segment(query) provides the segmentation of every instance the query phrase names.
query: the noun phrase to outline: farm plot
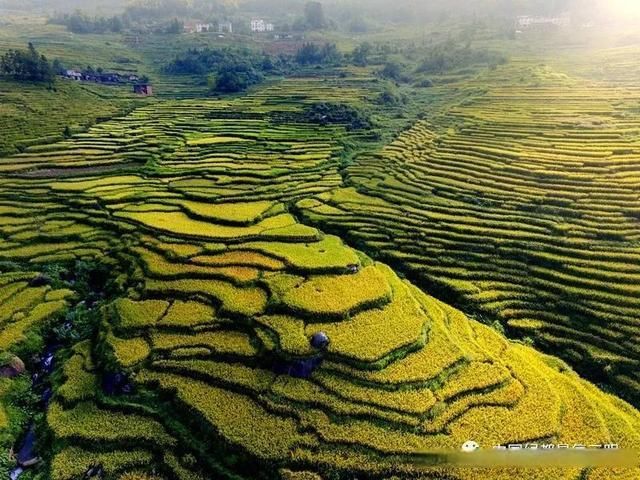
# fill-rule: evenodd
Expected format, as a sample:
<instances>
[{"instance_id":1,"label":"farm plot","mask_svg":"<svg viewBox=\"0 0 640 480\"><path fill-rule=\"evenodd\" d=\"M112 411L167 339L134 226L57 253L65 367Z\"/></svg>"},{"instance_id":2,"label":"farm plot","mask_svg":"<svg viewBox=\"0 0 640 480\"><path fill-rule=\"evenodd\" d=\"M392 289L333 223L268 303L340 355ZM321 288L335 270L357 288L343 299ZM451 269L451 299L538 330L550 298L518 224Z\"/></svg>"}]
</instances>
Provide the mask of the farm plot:
<instances>
[{"instance_id":1,"label":"farm plot","mask_svg":"<svg viewBox=\"0 0 640 480\"><path fill-rule=\"evenodd\" d=\"M141 101L135 98L128 88L78 84L70 81L59 81L54 91L41 85L27 85L2 79L0 83L0 128L3 133L0 137L0 154L11 154L34 145L47 144L62 140L67 127L69 132L78 132L86 129L97 120L114 116Z\"/></svg>"},{"instance_id":2,"label":"farm plot","mask_svg":"<svg viewBox=\"0 0 640 480\"><path fill-rule=\"evenodd\" d=\"M640 306L639 191L640 123L635 112L640 92L625 76L611 84L573 80L545 69L531 84L522 81L532 71L526 64L516 62L491 74L490 81L497 86L457 104L408 130L377 154L360 156L347 170L348 181L353 187L315 196L298 204L307 218L333 231L348 232L349 238L411 274L429 290L488 319L500 321L512 334L530 338L546 350L562 356L582 373L614 387L617 392L637 403L640 398L640 352L638 332Z\"/></svg>"},{"instance_id":3,"label":"farm plot","mask_svg":"<svg viewBox=\"0 0 640 480\"><path fill-rule=\"evenodd\" d=\"M45 420L51 446L48 479L73 480L95 463L101 463L109 480L140 470L182 480L214 478L278 478L280 469L350 478L354 476L465 479L487 478L487 472L429 466L429 453L458 448L471 437L486 446L498 443L614 443L629 447L640 441L640 413L629 405L585 382L562 362L510 341L403 280L389 267L351 248L340 238L303 223L292 213L296 204L319 216L333 199L363 199L361 194L340 188L339 159L345 128L271 122L277 113L294 110L299 101L327 94L317 81L282 83L279 93L227 101L175 101L144 107L50 148L53 154L42 153L35 167L11 169L24 163L21 155L2 163L10 173L0 181L0 257L13 261L18 272L90 259L106 263L116 280L116 295L101 305L95 333L69 350ZM132 151L145 151L145 163L127 171L85 171L46 178L26 175L42 168L59 168L65 153L90 168L95 164L75 152L89 146L108 145L110 159L122 166ZM549 470L552 479L616 478L616 471L596 470ZM35 301L63 302L68 292L43 288ZM329 335L327 348L314 348L308 340L320 331ZM373 200L369 207L382 215L396 210L383 200ZM513 478L513 471L493 471L490 478ZM523 471L518 478L540 478L536 471ZM32 312L32 301L25 297L22 310ZM7 295L19 295L24 289L10 286ZM353 216L341 201L335 208ZM419 456L428 462L420 467L413 461ZM24 281L20 273L6 285ZM230 109L238 118L228 121Z\"/></svg>"}]
</instances>

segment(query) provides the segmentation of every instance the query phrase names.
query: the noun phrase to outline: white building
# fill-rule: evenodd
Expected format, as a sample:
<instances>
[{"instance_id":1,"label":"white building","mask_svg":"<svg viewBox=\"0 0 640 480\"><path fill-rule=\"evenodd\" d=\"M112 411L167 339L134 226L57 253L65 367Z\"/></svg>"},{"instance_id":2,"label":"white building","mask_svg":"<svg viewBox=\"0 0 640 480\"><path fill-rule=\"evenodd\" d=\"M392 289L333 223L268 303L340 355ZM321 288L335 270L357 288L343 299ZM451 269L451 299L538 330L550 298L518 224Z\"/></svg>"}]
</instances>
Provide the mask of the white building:
<instances>
[{"instance_id":1,"label":"white building","mask_svg":"<svg viewBox=\"0 0 640 480\"><path fill-rule=\"evenodd\" d=\"M78 80L76 81L82 80L83 75L79 72L74 70L66 70L65 73L65 77L66 77L73 80Z\"/></svg>"},{"instance_id":2,"label":"white building","mask_svg":"<svg viewBox=\"0 0 640 480\"><path fill-rule=\"evenodd\" d=\"M231 22L220 22L218 25L218 33L229 33L229 34L233 33L233 26Z\"/></svg>"},{"instance_id":3,"label":"white building","mask_svg":"<svg viewBox=\"0 0 640 480\"><path fill-rule=\"evenodd\" d=\"M275 28L273 23L269 23L262 19L253 19L251 22L251 32L272 32Z\"/></svg>"},{"instance_id":4,"label":"white building","mask_svg":"<svg viewBox=\"0 0 640 480\"><path fill-rule=\"evenodd\" d=\"M184 31L187 33L205 33L213 30L213 25L209 23L190 23L184 25Z\"/></svg>"},{"instance_id":5,"label":"white building","mask_svg":"<svg viewBox=\"0 0 640 480\"><path fill-rule=\"evenodd\" d=\"M555 26L560 27L568 27L571 23L571 18L569 14L565 14L557 17L529 16L519 16L516 23L519 28L523 29L530 28Z\"/></svg>"},{"instance_id":6,"label":"white building","mask_svg":"<svg viewBox=\"0 0 640 480\"><path fill-rule=\"evenodd\" d=\"M195 28L197 33L209 32L212 28L212 25L208 23L207 24L199 23L197 23Z\"/></svg>"}]
</instances>

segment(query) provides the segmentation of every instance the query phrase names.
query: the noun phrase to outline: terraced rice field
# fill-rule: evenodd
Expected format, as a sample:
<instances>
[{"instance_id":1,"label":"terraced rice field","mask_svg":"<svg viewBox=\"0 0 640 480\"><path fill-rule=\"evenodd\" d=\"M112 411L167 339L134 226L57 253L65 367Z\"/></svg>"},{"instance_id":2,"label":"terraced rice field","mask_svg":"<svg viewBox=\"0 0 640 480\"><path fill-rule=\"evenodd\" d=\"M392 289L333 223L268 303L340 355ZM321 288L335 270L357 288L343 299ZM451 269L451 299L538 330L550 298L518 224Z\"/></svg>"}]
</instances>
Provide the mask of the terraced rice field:
<instances>
[{"instance_id":1,"label":"terraced rice field","mask_svg":"<svg viewBox=\"0 0 640 480\"><path fill-rule=\"evenodd\" d=\"M637 469L618 471L602 469L492 470L437 467L437 452L457 449L471 437L483 445L529 442L637 445L640 438L640 412L578 377L566 364L506 338L403 280L389 267L293 215L298 211L366 238L366 246L386 252L385 235L394 235L401 257L414 245L444 261L429 227L432 215L461 239L468 224L453 216L494 203L503 189L484 187L484 202L473 203L456 190L455 173L432 174L432 157L460 148L479 164L485 156L498 165L503 157L490 151L506 148L479 117L470 123L483 98L453 111L452 125L464 118L468 134L491 138L491 147L463 148L454 127L438 141L434 126L422 122L376 156L359 158L348 170L349 177L368 197L345 188L340 170L346 132L343 127L285 123L273 120L310 102L327 99L353 102L373 96L372 85L346 79L323 82L296 78L237 100L188 100L159 102L95 127L71 139L3 159L0 186L0 260L13 261L18 272L0 276L0 343L4 349L65 307L70 292L27 285L44 266L91 259L107 264L119 295L99 311L101 322L92 338L76 344L67 354L45 421L50 433L51 456L48 479L71 480L83 475L89 465L101 463L109 478L124 478L125 473L154 468L163 477L188 480L218 478L364 478L501 479L633 479L640 474ZM537 224L503 241L504 248L524 240L544 243L544 208ZM516 211L530 193L516 181L509 192L518 226L527 215ZM526 179L528 160L514 160L504 179ZM308 337L323 330L331 340L326 352L312 348ZM497 210L494 227L476 226L473 235L506 230ZM424 195L427 179L441 178L440 194ZM310 377L295 374L307 362L320 363ZM482 109L498 119L499 107L492 103ZM594 219L577 222L586 236ZM114 381L115 373L125 373L126 387ZM571 149L558 156L570 166ZM450 279L444 266L438 274L444 283ZM478 190L486 177L473 174ZM440 213L438 205L461 208ZM411 150L412 172L405 167ZM414 185L423 191L418 203ZM412 236L414 224L424 229ZM457 272L469 265L460 260Z\"/></svg>"},{"instance_id":2,"label":"terraced rice field","mask_svg":"<svg viewBox=\"0 0 640 480\"><path fill-rule=\"evenodd\" d=\"M640 149L637 110L640 91L625 75L609 82L576 80L552 70L516 62L482 80L496 86L456 104L429 120L418 123L377 154L361 156L346 170L348 188L317 196L300 204L309 220L322 222L329 229L348 233L351 240L407 272L430 291L465 307L488 320L499 320L514 335L531 338L548 352L559 354L591 379L612 385L617 392L636 402L640 397L638 314L640 306L639 283L640 199L639 195Z\"/></svg>"},{"instance_id":3,"label":"terraced rice field","mask_svg":"<svg viewBox=\"0 0 640 480\"><path fill-rule=\"evenodd\" d=\"M69 81L58 81L54 92L41 85L30 85L4 80L0 80L0 146L0 154L10 154L31 146L63 140L66 126L73 132L83 131L95 122L121 114L126 110L141 102L140 98L135 98L129 87L108 87L91 84L81 84Z\"/></svg>"},{"instance_id":4,"label":"terraced rice field","mask_svg":"<svg viewBox=\"0 0 640 480\"><path fill-rule=\"evenodd\" d=\"M214 35L196 39L185 38L171 52L167 52L167 44L178 41L176 36L150 35L136 43L126 36L119 34L73 34L60 25L45 24L46 18L35 17L22 19L14 24L3 24L0 33L0 56L10 49L24 49L30 41L51 61L59 60L65 68L83 70L88 66L124 74L149 75L153 83L155 98L167 99L207 97L208 88L201 78L165 75L160 68L176 54L197 44L207 45L220 43ZM10 154L29 146L51 143L62 139L66 126L73 132L84 131L88 126L125 113L137 106L153 102L154 98L144 98L133 94L131 85L116 86L57 79L52 90L45 85L0 80L0 155Z\"/></svg>"}]
</instances>

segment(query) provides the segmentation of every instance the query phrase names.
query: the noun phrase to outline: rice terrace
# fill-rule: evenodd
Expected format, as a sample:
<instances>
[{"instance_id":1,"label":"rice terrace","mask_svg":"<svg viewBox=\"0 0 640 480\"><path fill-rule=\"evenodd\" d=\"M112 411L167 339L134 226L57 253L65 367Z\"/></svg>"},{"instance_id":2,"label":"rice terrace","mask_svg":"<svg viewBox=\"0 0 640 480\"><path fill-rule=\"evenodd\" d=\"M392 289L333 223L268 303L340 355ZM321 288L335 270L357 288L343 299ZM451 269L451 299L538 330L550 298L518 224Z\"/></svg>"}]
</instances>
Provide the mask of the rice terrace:
<instances>
[{"instance_id":1,"label":"rice terrace","mask_svg":"<svg viewBox=\"0 0 640 480\"><path fill-rule=\"evenodd\" d=\"M0 477L15 480L346 480L350 479L527 480L638 480L640 475L640 33L640 6L625 0L460 1L264 0L146 1L0 0Z\"/></svg>"}]
</instances>

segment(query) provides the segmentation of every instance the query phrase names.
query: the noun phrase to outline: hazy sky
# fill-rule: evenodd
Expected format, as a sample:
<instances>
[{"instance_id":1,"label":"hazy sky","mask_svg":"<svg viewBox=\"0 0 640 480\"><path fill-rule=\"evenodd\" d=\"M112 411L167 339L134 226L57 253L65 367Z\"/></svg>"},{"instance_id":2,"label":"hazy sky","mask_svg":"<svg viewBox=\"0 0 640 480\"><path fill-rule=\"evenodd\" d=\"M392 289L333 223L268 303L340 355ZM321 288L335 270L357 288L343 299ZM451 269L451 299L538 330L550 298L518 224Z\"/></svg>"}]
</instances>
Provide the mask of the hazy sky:
<instances>
[{"instance_id":1,"label":"hazy sky","mask_svg":"<svg viewBox=\"0 0 640 480\"><path fill-rule=\"evenodd\" d=\"M628 20L640 17L640 0L319 0L324 4L329 15L343 16L347 13L357 16L375 17L381 20L396 21L423 21L429 19L436 19L439 14L446 12L453 16L474 16L495 15L514 16L524 14L553 14L568 10L580 17L593 17L594 21L603 21L612 16ZM112 0L107 3L100 0L0 0L0 7L22 9L43 8L47 10L68 11L80 8L91 14L106 10L124 10L125 5L138 2L155 3L171 2L198 5L213 3L230 5L242 10L243 3L252 10L257 9L265 14L272 13L275 17L302 11L307 0Z\"/></svg>"}]
</instances>

